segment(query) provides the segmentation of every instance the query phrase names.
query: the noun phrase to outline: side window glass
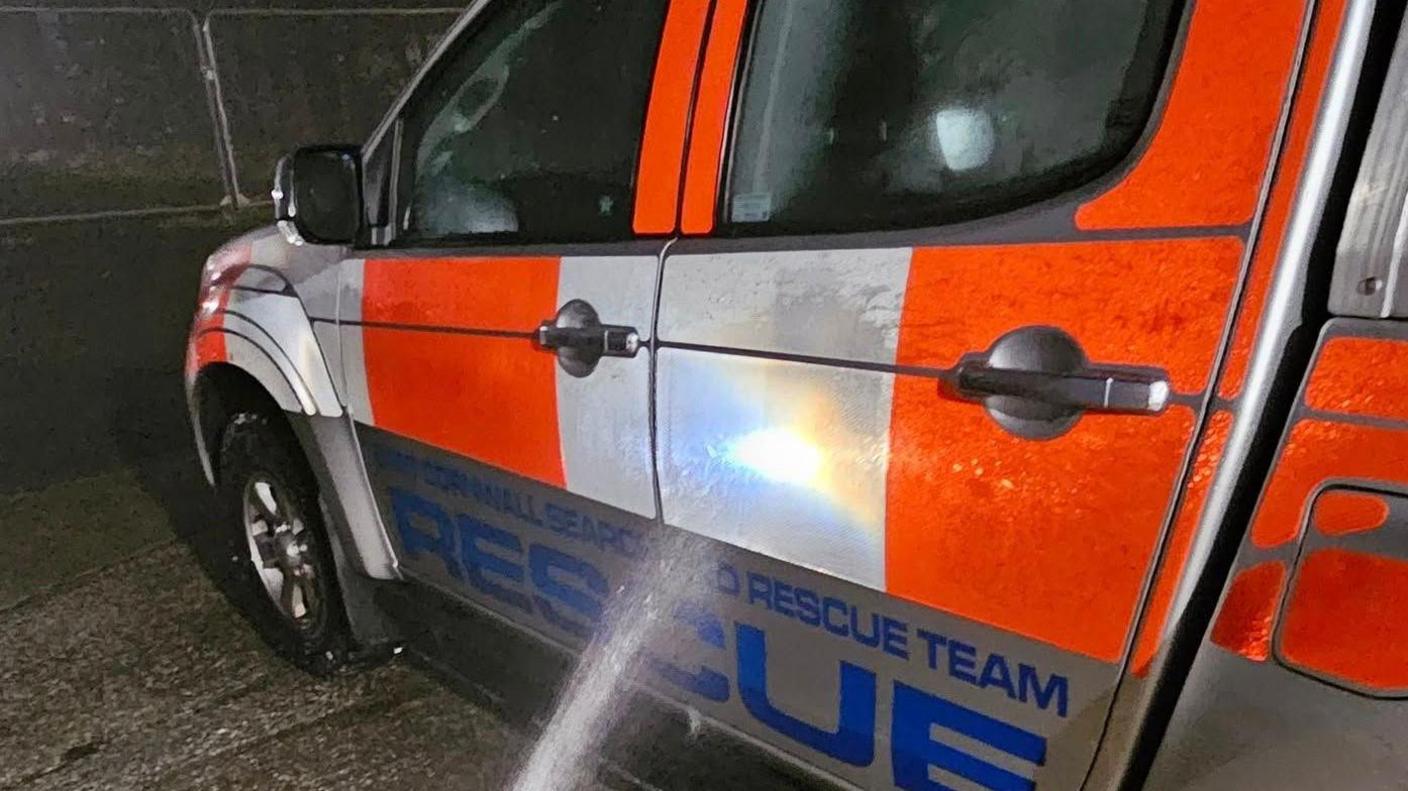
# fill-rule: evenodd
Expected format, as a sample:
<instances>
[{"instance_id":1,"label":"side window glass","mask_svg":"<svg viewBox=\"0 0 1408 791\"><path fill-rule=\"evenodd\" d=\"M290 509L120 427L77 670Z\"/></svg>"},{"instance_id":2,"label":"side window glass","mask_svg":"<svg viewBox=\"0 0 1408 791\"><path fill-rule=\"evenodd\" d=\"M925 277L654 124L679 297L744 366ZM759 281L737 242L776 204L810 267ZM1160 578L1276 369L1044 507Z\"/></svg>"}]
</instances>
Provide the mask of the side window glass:
<instances>
[{"instance_id":1,"label":"side window glass","mask_svg":"<svg viewBox=\"0 0 1408 791\"><path fill-rule=\"evenodd\" d=\"M457 51L451 51L404 114L397 234L405 242L483 238L516 241L583 241L629 237L636 162L656 54L664 18L666 0L513 0L494 3Z\"/></svg>"},{"instance_id":2,"label":"side window glass","mask_svg":"<svg viewBox=\"0 0 1408 791\"><path fill-rule=\"evenodd\" d=\"M747 62L723 213L727 232L742 234L861 230L934 225L1009 209L1076 186L1114 165L1134 145L1150 113L1171 38L1174 0L884 0L761 0Z\"/></svg>"}]
</instances>

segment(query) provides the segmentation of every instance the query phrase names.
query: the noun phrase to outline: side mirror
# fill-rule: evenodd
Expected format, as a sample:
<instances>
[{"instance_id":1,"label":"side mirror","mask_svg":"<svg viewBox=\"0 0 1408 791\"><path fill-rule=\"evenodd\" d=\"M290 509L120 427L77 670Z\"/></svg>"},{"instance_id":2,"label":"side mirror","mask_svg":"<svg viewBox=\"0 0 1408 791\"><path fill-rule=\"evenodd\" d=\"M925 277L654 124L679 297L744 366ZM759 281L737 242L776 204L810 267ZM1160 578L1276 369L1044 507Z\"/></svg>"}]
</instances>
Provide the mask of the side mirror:
<instances>
[{"instance_id":1,"label":"side mirror","mask_svg":"<svg viewBox=\"0 0 1408 791\"><path fill-rule=\"evenodd\" d=\"M274 188L272 192L276 219L287 234L291 228L299 239L314 244L351 244L356 238L362 218L360 156L358 148L343 146L318 146L302 148L280 159L276 168Z\"/></svg>"}]
</instances>

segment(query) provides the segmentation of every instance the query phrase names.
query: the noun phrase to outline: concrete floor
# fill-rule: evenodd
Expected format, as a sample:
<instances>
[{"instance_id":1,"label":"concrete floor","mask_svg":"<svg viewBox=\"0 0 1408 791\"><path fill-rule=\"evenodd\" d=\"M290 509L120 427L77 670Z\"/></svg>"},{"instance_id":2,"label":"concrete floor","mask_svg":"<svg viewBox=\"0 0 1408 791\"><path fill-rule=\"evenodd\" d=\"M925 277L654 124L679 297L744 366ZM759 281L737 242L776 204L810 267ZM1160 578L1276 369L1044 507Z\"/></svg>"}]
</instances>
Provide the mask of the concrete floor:
<instances>
[{"instance_id":1,"label":"concrete floor","mask_svg":"<svg viewBox=\"0 0 1408 791\"><path fill-rule=\"evenodd\" d=\"M9 603L0 612L0 788L386 788L502 788L529 740L489 712L456 695L403 660L361 673L318 682L275 658L207 578L190 549L163 527L159 508L117 476L78 481L20 497L7 508L23 522L49 513L55 531L19 552L28 567L3 558L3 592ZM104 556L91 530L66 518L66 508L45 509L60 502L97 519L113 546L136 551L40 591L33 580Z\"/></svg>"},{"instance_id":2,"label":"concrete floor","mask_svg":"<svg viewBox=\"0 0 1408 791\"><path fill-rule=\"evenodd\" d=\"M529 744L529 738L493 712L455 694L402 658L370 671L319 682L275 658L204 573L165 499L145 485L152 477L119 470L0 498L6 537L0 556L0 789L148 788L152 789L305 788L501 789ZM173 463L168 478L175 490L198 483ZM199 504L191 504L188 515L198 519Z\"/></svg>"},{"instance_id":3,"label":"concrete floor","mask_svg":"<svg viewBox=\"0 0 1408 791\"><path fill-rule=\"evenodd\" d=\"M382 666L319 681L276 658L212 580L208 538L209 501L194 459L183 453L0 497L0 675L0 791L12 789L457 789L505 789L551 711L555 689L573 663L560 654L493 634L491 621L464 625L456 657L477 662L468 672L477 681L456 691L405 654ZM708 729L698 732L674 713L654 711L636 699L631 717L615 725L593 785L614 789L811 789L815 783Z\"/></svg>"}]
</instances>

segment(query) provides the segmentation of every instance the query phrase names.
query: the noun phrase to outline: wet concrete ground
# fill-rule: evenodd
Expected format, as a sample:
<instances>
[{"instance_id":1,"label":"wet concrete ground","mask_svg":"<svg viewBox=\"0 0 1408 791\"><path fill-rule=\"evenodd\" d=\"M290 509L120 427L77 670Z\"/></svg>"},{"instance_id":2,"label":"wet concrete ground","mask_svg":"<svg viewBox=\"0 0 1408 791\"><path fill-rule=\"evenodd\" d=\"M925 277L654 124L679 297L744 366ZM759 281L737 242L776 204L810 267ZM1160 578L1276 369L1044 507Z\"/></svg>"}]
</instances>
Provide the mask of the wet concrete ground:
<instances>
[{"instance_id":1,"label":"wet concrete ground","mask_svg":"<svg viewBox=\"0 0 1408 791\"><path fill-rule=\"evenodd\" d=\"M6 542L0 558L0 789L148 788L152 789L301 788L500 789L529 745L529 737L492 712L452 692L402 657L380 668L319 682L275 658L204 573L163 498L132 473L115 471L0 499ZM175 491L195 482L174 466Z\"/></svg>"},{"instance_id":2,"label":"wet concrete ground","mask_svg":"<svg viewBox=\"0 0 1408 791\"><path fill-rule=\"evenodd\" d=\"M454 611L468 620L441 637L468 682L433 673L409 651L383 665L324 680L312 678L275 657L222 592L209 550L208 501L194 459L181 454L15 493L0 493L0 787L0 789L336 789L383 788L469 791L506 788L551 713L557 687L571 669L572 659L517 637L490 619ZM616 704L632 713L612 726L595 784L608 789L794 789L815 787L812 782L675 713L654 711L638 698Z\"/></svg>"}]
</instances>

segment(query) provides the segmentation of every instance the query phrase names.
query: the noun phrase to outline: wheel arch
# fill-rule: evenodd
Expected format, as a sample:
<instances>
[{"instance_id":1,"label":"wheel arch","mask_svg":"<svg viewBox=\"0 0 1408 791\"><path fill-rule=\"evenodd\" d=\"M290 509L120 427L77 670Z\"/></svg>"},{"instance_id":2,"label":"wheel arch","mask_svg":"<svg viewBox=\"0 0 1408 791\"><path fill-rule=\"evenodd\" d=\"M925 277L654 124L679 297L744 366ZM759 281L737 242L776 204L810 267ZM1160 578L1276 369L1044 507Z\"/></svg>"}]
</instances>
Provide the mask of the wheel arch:
<instances>
[{"instance_id":1,"label":"wheel arch","mask_svg":"<svg viewBox=\"0 0 1408 791\"><path fill-rule=\"evenodd\" d=\"M313 474L322 493L326 525L331 538L337 572L349 621L360 646L386 645L398 641L398 629L386 619L375 604L372 580L395 580L400 578L397 562L383 528L355 450L355 438L344 418L310 415L284 407L266 385L249 370L228 362L213 362L203 366L195 376L188 395L199 457L208 480L214 486L219 474L219 450L226 427L237 413L255 411L268 415L287 431Z\"/></svg>"},{"instance_id":2,"label":"wheel arch","mask_svg":"<svg viewBox=\"0 0 1408 791\"><path fill-rule=\"evenodd\" d=\"M190 390L189 401L198 454L208 482L214 486L218 478L219 451L225 428L233 416L243 411L257 411L277 416L287 424L286 410L268 386L247 369L229 362L213 362L202 367L196 376Z\"/></svg>"}]
</instances>

